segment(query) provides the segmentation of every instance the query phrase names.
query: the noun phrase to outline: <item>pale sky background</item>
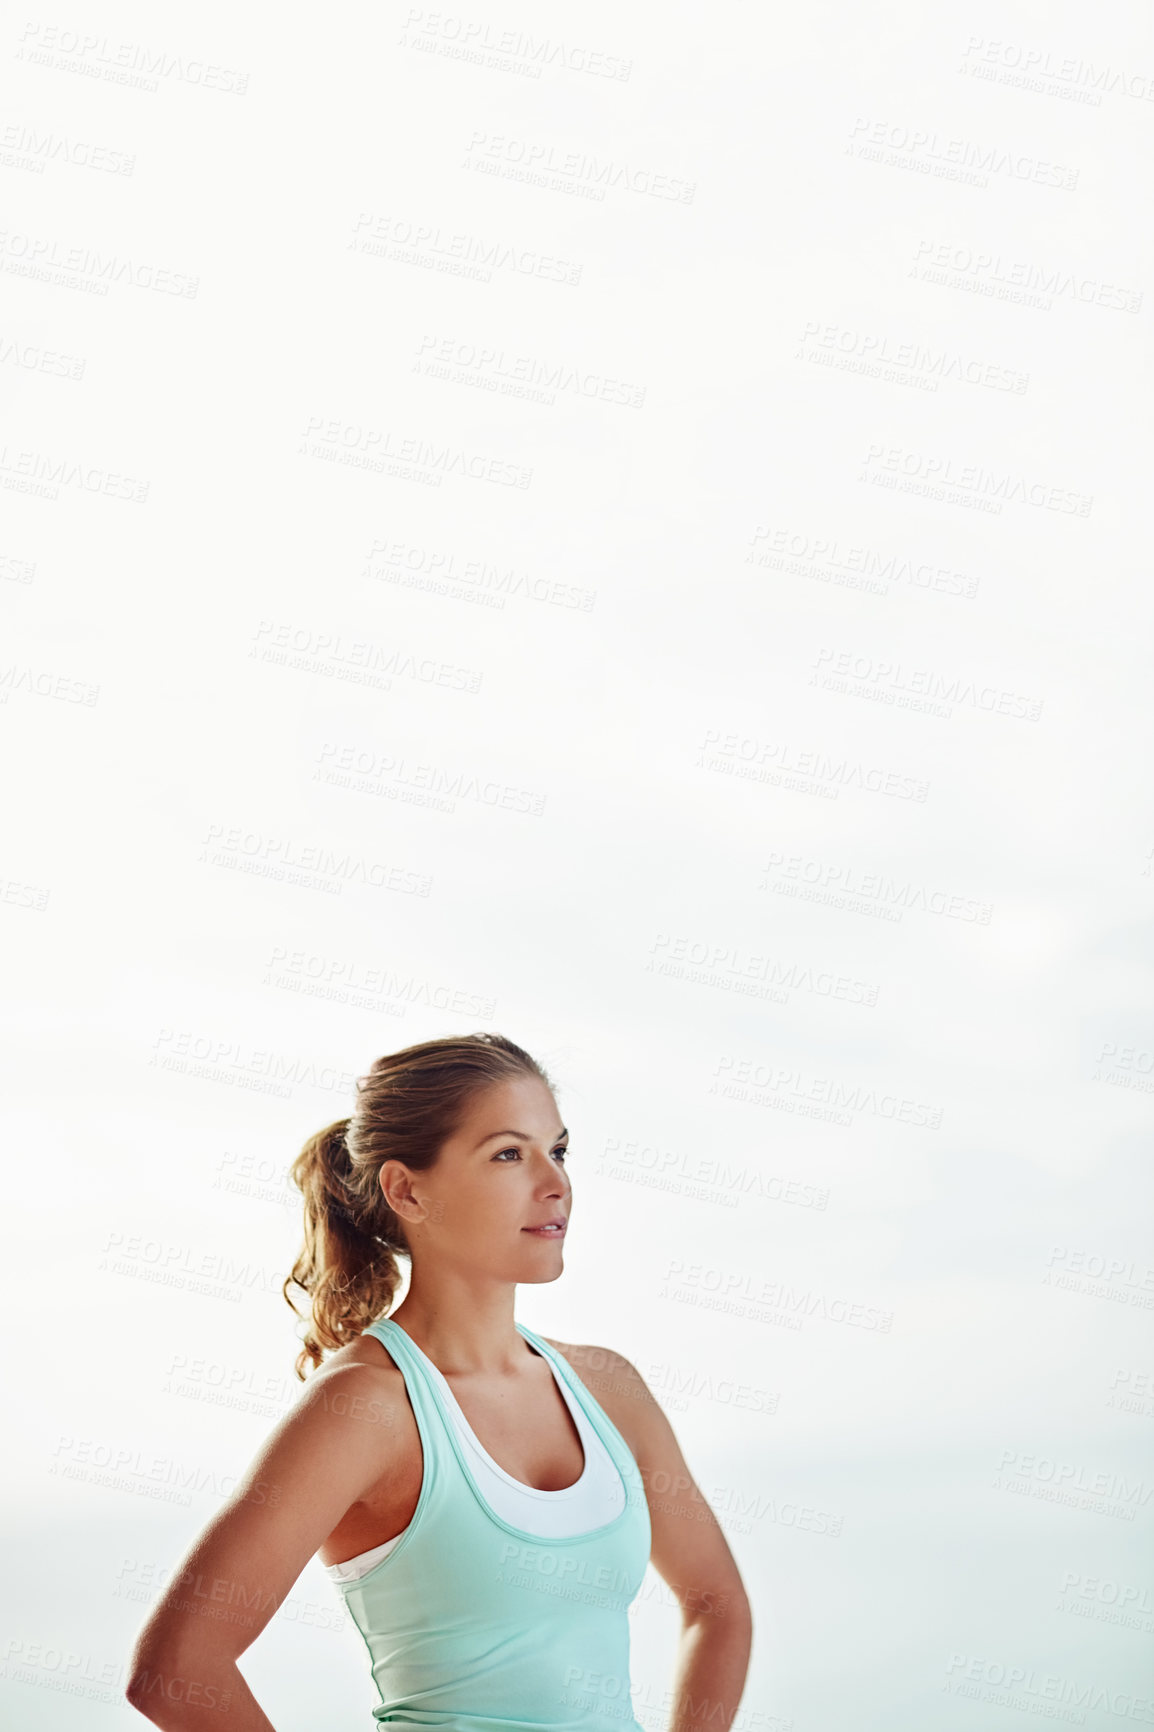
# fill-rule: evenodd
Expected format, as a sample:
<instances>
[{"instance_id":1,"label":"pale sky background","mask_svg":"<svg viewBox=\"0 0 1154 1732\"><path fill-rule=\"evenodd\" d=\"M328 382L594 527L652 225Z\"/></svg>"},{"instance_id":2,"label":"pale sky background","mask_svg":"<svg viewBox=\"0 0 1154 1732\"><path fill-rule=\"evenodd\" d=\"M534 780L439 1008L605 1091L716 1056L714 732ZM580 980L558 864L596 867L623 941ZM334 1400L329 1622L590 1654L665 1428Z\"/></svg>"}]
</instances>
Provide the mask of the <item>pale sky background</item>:
<instances>
[{"instance_id":1,"label":"pale sky background","mask_svg":"<svg viewBox=\"0 0 1154 1732\"><path fill-rule=\"evenodd\" d=\"M10 1386L0 1721L24 1732L115 1732L146 1724L121 1698L133 1639L168 1574L297 1392L295 1323L279 1292L300 1233L286 1169L307 1135L351 1108L353 1079L380 1053L441 1034L500 1029L546 1064L572 1135L575 1214L561 1281L518 1292L518 1317L541 1332L624 1351L661 1398L748 1581L757 1631L740 1732L1006 1732L1055 1713L1094 1732L1154 1717L1150 959L1149 222L1154 39L1140 7L579 7L504 1L492 12L356 6L332 14L64 6L5 26L3 422L6 810L0 925L7 940ZM316 1560L240 1666L279 1732L366 1729L375 1697L360 1640ZM663 1732L678 1616L652 1572L632 1613L635 1711Z\"/></svg>"}]
</instances>

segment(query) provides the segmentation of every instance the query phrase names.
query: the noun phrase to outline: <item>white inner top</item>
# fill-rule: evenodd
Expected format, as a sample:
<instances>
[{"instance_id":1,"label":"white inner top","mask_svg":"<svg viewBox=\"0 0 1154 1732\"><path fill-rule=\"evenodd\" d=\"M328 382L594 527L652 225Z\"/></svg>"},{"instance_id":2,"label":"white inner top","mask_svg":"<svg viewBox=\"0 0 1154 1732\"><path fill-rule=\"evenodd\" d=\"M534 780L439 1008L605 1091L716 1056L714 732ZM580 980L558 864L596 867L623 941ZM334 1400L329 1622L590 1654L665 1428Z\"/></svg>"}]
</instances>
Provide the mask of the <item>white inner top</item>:
<instances>
[{"instance_id":1,"label":"white inner top","mask_svg":"<svg viewBox=\"0 0 1154 1732\"><path fill-rule=\"evenodd\" d=\"M539 1490L513 1478L487 1452L476 1437L443 1374L414 1343L410 1342L439 1388L448 1416L465 1450L474 1481L491 1511L510 1525L543 1538L575 1537L606 1525L622 1512L626 1501L625 1485L603 1442L550 1362L546 1361L577 1428L585 1455L584 1469L574 1485L554 1491ZM324 1566L331 1578L352 1581L371 1570L398 1542L407 1528L398 1535L342 1563Z\"/></svg>"}]
</instances>

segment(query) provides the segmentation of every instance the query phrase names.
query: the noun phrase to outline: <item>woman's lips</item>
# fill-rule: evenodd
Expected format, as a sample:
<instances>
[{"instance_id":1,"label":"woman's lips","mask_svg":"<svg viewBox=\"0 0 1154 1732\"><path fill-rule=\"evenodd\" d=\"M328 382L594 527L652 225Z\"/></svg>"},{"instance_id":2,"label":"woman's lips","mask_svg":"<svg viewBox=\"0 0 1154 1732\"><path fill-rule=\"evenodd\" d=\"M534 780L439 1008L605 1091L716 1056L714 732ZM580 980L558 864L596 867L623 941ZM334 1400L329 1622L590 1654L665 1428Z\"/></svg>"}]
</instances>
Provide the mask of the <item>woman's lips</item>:
<instances>
[{"instance_id":1,"label":"woman's lips","mask_svg":"<svg viewBox=\"0 0 1154 1732\"><path fill-rule=\"evenodd\" d=\"M522 1231L544 1237L559 1238L565 1235L566 1223L524 1228Z\"/></svg>"}]
</instances>

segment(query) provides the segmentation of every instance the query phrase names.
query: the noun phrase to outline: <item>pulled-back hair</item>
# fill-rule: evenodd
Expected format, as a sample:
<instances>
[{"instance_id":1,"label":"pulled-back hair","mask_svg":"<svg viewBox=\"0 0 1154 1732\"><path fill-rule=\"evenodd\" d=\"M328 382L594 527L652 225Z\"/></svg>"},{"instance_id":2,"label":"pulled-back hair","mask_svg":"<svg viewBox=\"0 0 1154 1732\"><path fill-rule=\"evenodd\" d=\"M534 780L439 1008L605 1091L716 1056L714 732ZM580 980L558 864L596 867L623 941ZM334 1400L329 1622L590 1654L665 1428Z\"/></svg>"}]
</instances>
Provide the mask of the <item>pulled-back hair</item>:
<instances>
[{"instance_id":1,"label":"pulled-back hair","mask_svg":"<svg viewBox=\"0 0 1154 1732\"><path fill-rule=\"evenodd\" d=\"M492 1085L521 1076L532 1076L553 1087L544 1070L527 1052L499 1033L484 1033L435 1039L378 1058L356 1084L357 1098L353 1113L309 1137L289 1172L304 1197L304 1246L282 1288L287 1303L301 1317L288 1290L293 1283L311 1297L309 1324L295 1362L296 1375L303 1381L306 1364L320 1365L324 1352L346 1345L389 1310L401 1278L397 1257L409 1254L401 1223L386 1202L378 1177L384 1161L396 1159L413 1172L433 1167L443 1144L454 1134L474 1098Z\"/></svg>"}]
</instances>

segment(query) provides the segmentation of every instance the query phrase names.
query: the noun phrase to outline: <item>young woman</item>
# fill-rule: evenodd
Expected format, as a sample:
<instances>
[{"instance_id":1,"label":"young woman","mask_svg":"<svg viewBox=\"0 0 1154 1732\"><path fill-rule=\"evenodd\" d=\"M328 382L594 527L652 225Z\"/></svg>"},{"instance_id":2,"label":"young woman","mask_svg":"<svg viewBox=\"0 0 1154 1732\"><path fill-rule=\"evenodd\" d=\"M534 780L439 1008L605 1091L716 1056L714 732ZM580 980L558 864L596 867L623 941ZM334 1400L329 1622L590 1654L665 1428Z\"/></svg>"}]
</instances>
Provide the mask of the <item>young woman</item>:
<instances>
[{"instance_id":1,"label":"young woman","mask_svg":"<svg viewBox=\"0 0 1154 1732\"><path fill-rule=\"evenodd\" d=\"M679 1602L682 1626L668 1732L727 1732L743 1691L753 1631L749 1603L727 1542L688 1470L668 1421L633 1365L613 1350L551 1341L514 1320L516 1286L558 1279L573 1199L565 1130L546 1073L523 1049L496 1033L429 1041L379 1059L358 1082L354 1113L311 1138L291 1168L305 1201L305 1246L290 1279L311 1298L311 1318L295 1368L316 1367L296 1407L279 1422L230 1499L196 1540L137 1639L126 1699L165 1732L275 1732L235 1664L292 1589L309 1558L318 1554L365 1640L380 1701L373 1714L381 1724L469 1732L637 1730L630 1703L628 1610L650 1559ZM412 1265L406 1298L392 1311L401 1255Z\"/></svg>"}]
</instances>

